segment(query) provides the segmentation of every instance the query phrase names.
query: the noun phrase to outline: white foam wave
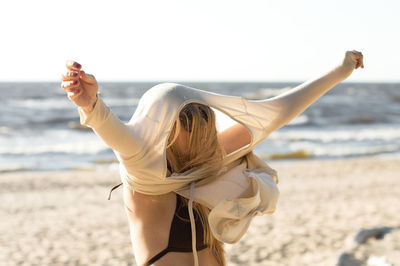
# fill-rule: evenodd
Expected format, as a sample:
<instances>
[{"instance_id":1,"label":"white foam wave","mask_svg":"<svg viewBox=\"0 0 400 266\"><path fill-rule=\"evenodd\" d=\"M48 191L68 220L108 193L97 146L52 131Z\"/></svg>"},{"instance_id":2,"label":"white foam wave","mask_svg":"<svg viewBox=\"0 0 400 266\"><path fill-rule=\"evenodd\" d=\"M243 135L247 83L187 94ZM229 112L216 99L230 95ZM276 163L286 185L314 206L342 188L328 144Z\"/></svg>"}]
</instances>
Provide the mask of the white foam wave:
<instances>
[{"instance_id":1,"label":"white foam wave","mask_svg":"<svg viewBox=\"0 0 400 266\"><path fill-rule=\"evenodd\" d=\"M43 133L43 135L33 135L27 136L25 135L9 137L0 137L0 154L23 155L36 155L46 153L57 153L80 154L95 154L108 149L108 147L94 134L81 134L73 131L61 130L54 130Z\"/></svg>"},{"instance_id":2,"label":"white foam wave","mask_svg":"<svg viewBox=\"0 0 400 266\"><path fill-rule=\"evenodd\" d=\"M7 105L21 108L36 109L42 110L51 109L70 109L75 107L66 97L64 98L37 99L11 100L7 102ZM135 106L140 100L136 98L107 98L103 100L108 104L112 106L121 106L130 105Z\"/></svg>"},{"instance_id":3,"label":"white foam wave","mask_svg":"<svg viewBox=\"0 0 400 266\"><path fill-rule=\"evenodd\" d=\"M31 109L38 109L42 110L47 109L63 109L72 108L73 104L66 98L54 99L55 98L51 99L32 99L16 100L12 100L8 101L7 105L17 107L19 107Z\"/></svg>"},{"instance_id":4,"label":"white foam wave","mask_svg":"<svg viewBox=\"0 0 400 266\"><path fill-rule=\"evenodd\" d=\"M300 129L298 128L290 130L281 130L273 132L268 138L271 140L296 141L306 140L311 141L318 141L326 143L341 141L359 141L378 140L389 141L391 140L400 141L400 127L396 126L384 126L380 127L376 126L366 127L354 127L339 128L341 127L333 128L326 128L320 129L316 128L312 129Z\"/></svg>"},{"instance_id":5,"label":"white foam wave","mask_svg":"<svg viewBox=\"0 0 400 266\"><path fill-rule=\"evenodd\" d=\"M365 155L369 155L385 153L392 153L400 151L400 145L395 144L375 145L366 145L365 143L362 145L317 145L313 143L307 142L298 142L290 145L290 149L296 151L301 150L305 150L314 157L344 157Z\"/></svg>"}]
</instances>

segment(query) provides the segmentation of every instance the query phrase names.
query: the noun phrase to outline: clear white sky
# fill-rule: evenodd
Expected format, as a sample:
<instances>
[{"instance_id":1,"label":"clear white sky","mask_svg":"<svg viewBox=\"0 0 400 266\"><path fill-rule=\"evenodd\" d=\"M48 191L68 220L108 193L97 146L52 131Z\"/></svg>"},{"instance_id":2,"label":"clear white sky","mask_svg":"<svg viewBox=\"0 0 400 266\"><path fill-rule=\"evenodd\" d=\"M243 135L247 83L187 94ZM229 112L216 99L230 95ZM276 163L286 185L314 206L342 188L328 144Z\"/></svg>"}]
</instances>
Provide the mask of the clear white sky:
<instances>
[{"instance_id":1,"label":"clear white sky","mask_svg":"<svg viewBox=\"0 0 400 266\"><path fill-rule=\"evenodd\" d=\"M356 49L363 52L365 59L365 69L356 71L347 81L380 81L387 82L400 81L400 18L400 1L352 0L321 1L281 0L242 1L226 0L158 0L127 1L117 0L108 1L72 0L68 1L48 0L5 0L0 2L1 41L0 46L0 81L59 81L66 59L78 60L88 73L93 73L99 81L211 81L303 81L328 69L340 61L346 50Z\"/></svg>"}]
</instances>

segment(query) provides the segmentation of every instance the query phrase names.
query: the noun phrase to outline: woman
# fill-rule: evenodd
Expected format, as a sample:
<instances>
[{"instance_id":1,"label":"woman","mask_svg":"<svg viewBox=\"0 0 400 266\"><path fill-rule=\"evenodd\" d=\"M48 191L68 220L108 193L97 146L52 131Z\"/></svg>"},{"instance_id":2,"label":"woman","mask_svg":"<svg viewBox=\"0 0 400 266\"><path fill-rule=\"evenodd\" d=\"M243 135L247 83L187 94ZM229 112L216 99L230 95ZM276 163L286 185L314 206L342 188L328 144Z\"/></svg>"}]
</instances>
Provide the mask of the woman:
<instances>
[{"instance_id":1,"label":"woman","mask_svg":"<svg viewBox=\"0 0 400 266\"><path fill-rule=\"evenodd\" d=\"M270 99L255 101L207 92L177 84L169 83L160 84L150 89L143 95L131 120L126 125L119 121L97 95L98 87L95 77L85 73L77 62L67 61L67 71L62 78L62 87L78 108L82 124L92 127L95 132L116 154L121 164L121 178L123 182L124 198L137 265L225 265L222 243L236 243L246 231L254 215L272 213L275 209L278 194L276 172L250 152L272 132L288 123L321 96L351 74L353 70L364 66L362 53L354 51L347 51L341 63L326 74L306 82L287 92ZM215 115L211 107L218 109L239 122L222 132L216 132Z\"/></svg>"}]
</instances>

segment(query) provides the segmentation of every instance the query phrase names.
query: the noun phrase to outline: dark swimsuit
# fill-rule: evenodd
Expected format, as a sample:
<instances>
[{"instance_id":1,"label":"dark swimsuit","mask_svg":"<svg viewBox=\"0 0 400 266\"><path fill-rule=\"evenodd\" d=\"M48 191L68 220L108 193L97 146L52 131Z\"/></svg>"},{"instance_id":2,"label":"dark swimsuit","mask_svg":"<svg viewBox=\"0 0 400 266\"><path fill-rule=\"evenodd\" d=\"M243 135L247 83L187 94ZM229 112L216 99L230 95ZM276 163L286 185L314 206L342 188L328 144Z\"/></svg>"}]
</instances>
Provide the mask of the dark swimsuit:
<instances>
[{"instance_id":1,"label":"dark swimsuit","mask_svg":"<svg viewBox=\"0 0 400 266\"><path fill-rule=\"evenodd\" d=\"M169 252L192 252L192 242L191 227L188 209L187 206L184 206L182 201L181 196L177 195L177 199L175 213L171 225L168 246L163 250L149 260L144 266L150 266L162 257ZM203 228L199 217L197 211L194 212L196 231L196 246L198 251L204 249L208 247L204 242Z\"/></svg>"},{"instance_id":2,"label":"dark swimsuit","mask_svg":"<svg viewBox=\"0 0 400 266\"><path fill-rule=\"evenodd\" d=\"M192 252L192 235L190 219L189 214L188 207L184 205L182 199L180 195L176 194L177 199L176 202L176 207L173 219L171 225L168 246L153 257L144 265L146 266L150 266L169 252ZM204 237L202 224L199 215L194 208L194 213L196 232L196 243L197 251L202 250L208 247L208 245L204 243ZM122 184L122 183L111 189L108 200L111 196L111 192Z\"/></svg>"}]
</instances>

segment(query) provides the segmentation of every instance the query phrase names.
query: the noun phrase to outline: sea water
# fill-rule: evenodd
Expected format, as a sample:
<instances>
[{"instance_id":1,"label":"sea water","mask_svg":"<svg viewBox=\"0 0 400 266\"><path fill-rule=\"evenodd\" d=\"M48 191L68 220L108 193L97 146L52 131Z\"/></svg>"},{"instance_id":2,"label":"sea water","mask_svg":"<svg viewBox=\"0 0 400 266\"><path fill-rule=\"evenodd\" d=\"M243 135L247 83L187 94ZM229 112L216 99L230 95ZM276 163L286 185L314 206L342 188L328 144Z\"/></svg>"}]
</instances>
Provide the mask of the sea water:
<instances>
[{"instance_id":1,"label":"sea water","mask_svg":"<svg viewBox=\"0 0 400 266\"><path fill-rule=\"evenodd\" d=\"M400 156L400 83L351 83L343 82L333 88L287 125L272 133L253 151L265 160L276 160L329 159L364 156L374 156L387 157ZM0 83L0 172L28 170L92 169L102 167L117 167L114 153L90 130L80 127L77 108L66 96L59 83ZM135 111L138 101L145 91L161 82L104 83L100 82L99 88L101 96L114 113L123 121L127 122ZM221 94L240 96L250 99L264 99L276 96L301 84L300 83L214 82L177 82L188 86ZM227 127L231 121L224 120L218 113L219 129Z\"/></svg>"}]
</instances>

